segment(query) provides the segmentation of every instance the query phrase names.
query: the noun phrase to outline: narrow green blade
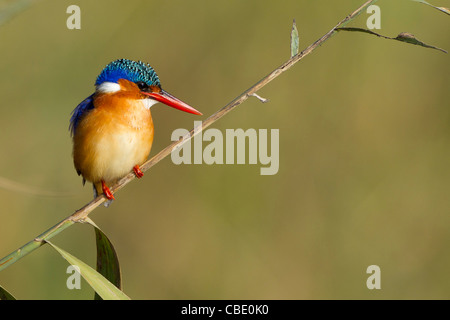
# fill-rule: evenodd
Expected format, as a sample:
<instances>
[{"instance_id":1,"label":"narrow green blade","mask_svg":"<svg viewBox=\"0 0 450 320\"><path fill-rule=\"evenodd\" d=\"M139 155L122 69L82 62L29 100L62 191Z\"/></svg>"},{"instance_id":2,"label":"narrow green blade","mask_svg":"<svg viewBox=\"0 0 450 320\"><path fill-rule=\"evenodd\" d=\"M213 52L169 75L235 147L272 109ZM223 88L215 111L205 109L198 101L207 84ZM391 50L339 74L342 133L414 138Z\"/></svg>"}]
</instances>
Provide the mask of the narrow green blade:
<instances>
[{"instance_id":1,"label":"narrow green blade","mask_svg":"<svg viewBox=\"0 0 450 320\"><path fill-rule=\"evenodd\" d=\"M293 24L291 32L291 57L292 57L298 54L299 50L299 34L297 28L295 18L293 21Z\"/></svg>"},{"instance_id":2,"label":"narrow green blade","mask_svg":"<svg viewBox=\"0 0 450 320\"><path fill-rule=\"evenodd\" d=\"M340 31L360 32L375 35L375 36L391 40L394 40L403 42L436 50L446 53L447 53L447 51L438 47L433 46L425 43L419 40L412 34L404 32L399 34L397 37L391 37L380 34L373 31L361 28L355 27L347 27L343 28L338 28L335 30Z\"/></svg>"},{"instance_id":3,"label":"narrow green blade","mask_svg":"<svg viewBox=\"0 0 450 320\"><path fill-rule=\"evenodd\" d=\"M90 224L94 227L96 237L97 257L96 270L113 284L119 289L122 289L121 282L121 272L118 257L115 250L113 245L109 239L105 234L90 218L86 218L85 221ZM96 291L94 300L101 300L101 298Z\"/></svg>"},{"instance_id":4,"label":"narrow green blade","mask_svg":"<svg viewBox=\"0 0 450 320\"><path fill-rule=\"evenodd\" d=\"M5 289L1 286L0 287L0 300L16 300L14 296L11 294Z\"/></svg>"},{"instance_id":5,"label":"narrow green blade","mask_svg":"<svg viewBox=\"0 0 450 320\"><path fill-rule=\"evenodd\" d=\"M396 40L412 44L420 46L437 50L447 53L447 51L443 49L430 45L427 44L419 40L413 35L409 33L403 32L404 33L400 33L394 40Z\"/></svg>"},{"instance_id":6,"label":"narrow green blade","mask_svg":"<svg viewBox=\"0 0 450 320\"><path fill-rule=\"evenodd\" d=\"M449 9L445 7L438 7L431 4L426 1L422 0L413 0L413 1L421 3L432 7L438 10L447 14L448 15L450 15L450 9Z\"/></svg>"},{"instance_id":7,"label":"narrow green blade","mask_svg":"<svg viewBox=\"0 0 450 320\"><path fill-rule=\"evenodd\" d=\"M102 299L107 300L130 300L130 298L104 277L85 263L67 252L48 241L45 241L50 245L57 251L72 265L78 266L83 277L95 291L99 294Z\"/></svg>"},{"instance_id":8,"label":"narrow green blade","mask_svg":"<svg viewBox=\"0 0 450 320\"><path fill-rule=\"evenodd\" d=\"M16 15L22 12L30 6L34 1L30 0L18 0L14 2L10 1L11 5L6 4L6 5L2 4L2 9L0 12L0 26L9 20Z\"/></svg>"}]
</instances>

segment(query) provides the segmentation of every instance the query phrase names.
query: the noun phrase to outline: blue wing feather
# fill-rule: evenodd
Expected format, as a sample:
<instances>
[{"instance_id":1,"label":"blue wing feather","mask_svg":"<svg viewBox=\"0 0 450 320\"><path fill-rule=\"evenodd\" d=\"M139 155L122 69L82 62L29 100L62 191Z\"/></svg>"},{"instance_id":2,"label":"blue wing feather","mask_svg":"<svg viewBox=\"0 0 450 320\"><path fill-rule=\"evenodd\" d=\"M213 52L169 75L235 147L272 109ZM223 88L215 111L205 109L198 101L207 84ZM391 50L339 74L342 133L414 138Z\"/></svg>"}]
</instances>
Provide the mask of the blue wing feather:
<instances>
[{"instance_id":1,"label":"blue wing feather","mask_svg":"<svg viewBox=\"0 0 450 320\"><path fill-rule=\"evenodd\" d=\"M93 99L94 94L92 94L80 103L72 112L70 120L70 124L69 129L71 133L72 137L75 133L75 131L78 124L81 119L85 114L85 113L94 108Z\"/></svg>"}]
</instances>

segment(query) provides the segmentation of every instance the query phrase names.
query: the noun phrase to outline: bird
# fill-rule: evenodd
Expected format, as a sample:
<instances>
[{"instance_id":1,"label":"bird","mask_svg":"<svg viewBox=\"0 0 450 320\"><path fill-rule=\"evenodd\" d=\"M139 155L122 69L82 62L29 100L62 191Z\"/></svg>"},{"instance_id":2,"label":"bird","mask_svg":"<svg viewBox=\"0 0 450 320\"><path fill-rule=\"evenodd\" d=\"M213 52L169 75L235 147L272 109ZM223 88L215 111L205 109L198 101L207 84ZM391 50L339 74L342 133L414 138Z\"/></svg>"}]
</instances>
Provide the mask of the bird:
<instances>
[{"instance_id":1,"label":"bird","mask_svg":"<svg viewBox=\"0 0 450 320\"><path fill-rule=\"evenodd\" d=\"M106 65L97 78L95 84L95 92L82 101L71 113L69 128L73 143L73 148L72 152L74 165L77 174L82 176L83 186L87 180L93 184L94 198L102 193L106 198L105 207L109 205L115 198L109 187L132 171L138 179L144 175L140 167L147 159L151 150L154 134L154 127L150 109L155 103L160 102L168 106L196 115L202 115L202 113L162 89L158 75L148 63L126 59L118 59Z\"/></svg>"}]
</instances>

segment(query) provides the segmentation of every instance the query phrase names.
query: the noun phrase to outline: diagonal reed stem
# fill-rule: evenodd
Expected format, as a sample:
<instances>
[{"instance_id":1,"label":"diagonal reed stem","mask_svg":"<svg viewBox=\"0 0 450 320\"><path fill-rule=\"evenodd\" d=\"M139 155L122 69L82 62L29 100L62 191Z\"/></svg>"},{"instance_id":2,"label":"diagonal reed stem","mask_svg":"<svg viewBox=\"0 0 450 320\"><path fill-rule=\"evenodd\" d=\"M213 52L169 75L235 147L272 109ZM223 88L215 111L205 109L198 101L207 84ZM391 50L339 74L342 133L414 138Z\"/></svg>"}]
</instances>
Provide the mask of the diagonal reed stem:
<instances>
[{"instance_id":1,"label":"diagonal reed stem","mask_svg":"<svg viewBox=\"0 0 450 320\"><path fill-rule=\"evenodd\" d=\"M172 143L150 159L140 166L141 171L145 172L170 154L175 148L179 148L197 134L221 118L241 104L258 91L312 52L337 32L336 29L344 26L356 17L368 6L376 2L378 0L369 0L341 21L327 33L304 50L291 58L274 70L221 109L216 112L202 122L202 125L193 129L183 137ZM96 208L106 200L104 196L100 195L80 209L23 246L0 260L0 271L4 269L39 247L46 243L42 240L48 240L72 225L77 222L82 222ZM113 193L117 192L135 178L134 173L129 173L110 188Z\"/></svg>"}]
</instances>

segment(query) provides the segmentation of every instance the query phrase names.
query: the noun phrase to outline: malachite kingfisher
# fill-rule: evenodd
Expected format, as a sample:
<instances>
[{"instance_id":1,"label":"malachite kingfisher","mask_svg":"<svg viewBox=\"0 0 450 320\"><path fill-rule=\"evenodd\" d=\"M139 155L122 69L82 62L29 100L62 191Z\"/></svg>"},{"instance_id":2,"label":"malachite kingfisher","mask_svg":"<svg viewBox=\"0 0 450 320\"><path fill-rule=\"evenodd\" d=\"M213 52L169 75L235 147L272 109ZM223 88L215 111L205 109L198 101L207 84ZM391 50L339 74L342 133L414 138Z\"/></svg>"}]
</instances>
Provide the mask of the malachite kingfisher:
<instances>
[{"instance_id":1,"label":"malachite kingfisher","mask_svg":"<svg viewBox=\"0 0 450 320\"><path fill-rule=\"evenodd\" d=\"M202 115L200 112L163 90L157 74L149 64L139 61L138 62L126 59L120 59L110 63L102 70L95 83L96 91L84 100L73 110L70 120L70 130L73 141L73 158L76 171L83 179L83 184L88 181L93 183L94 197L102 193L109 199L104 205L108 206L115 197L109 188L113 184L133 170L137 178L141 178L143 174L139 166L143 164L149 156L154 136L154 127L150 110L151 106L158 102L192 114Z\"/></svg>"}]
</instances>

